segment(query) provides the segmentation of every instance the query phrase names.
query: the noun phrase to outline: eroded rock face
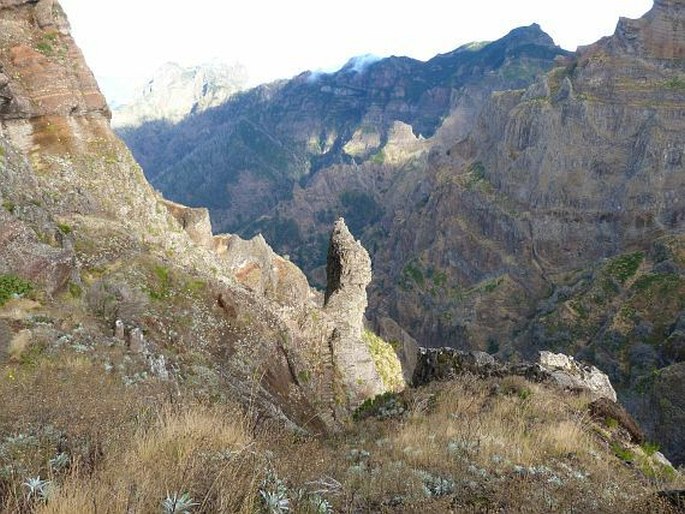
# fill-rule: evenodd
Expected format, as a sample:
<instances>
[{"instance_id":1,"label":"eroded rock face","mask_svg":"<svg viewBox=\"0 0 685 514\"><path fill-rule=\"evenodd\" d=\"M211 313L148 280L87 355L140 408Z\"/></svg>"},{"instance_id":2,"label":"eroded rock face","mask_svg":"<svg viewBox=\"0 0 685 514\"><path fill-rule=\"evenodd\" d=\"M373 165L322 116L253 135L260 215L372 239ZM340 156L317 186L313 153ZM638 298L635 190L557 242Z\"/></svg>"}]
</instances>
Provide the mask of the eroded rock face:
<instances>
[{"instance_id":1,"label":"eroded rock face","mask_svg":"<svg viewBox=\"0 0 685 514\"><path fill-rule=\"evenodd\" d=\"M342 378L348 391L348 401L350 405L355 406L365 399L383 392L383 386L368 349L362 340L363 320L367 305L366 288L372 279L371 262L368 254L359 241L356 241L348 229L344 221L341 217L335 223L330 240L327 263L327 286L325 295L324 310L335 327L329 340L329 344L336 364L342 374Z\"/></svg>"},{"instance_id":2,"label":"eroded rock face","mask_svg":"<svg viewBox=\"0 0 685 514\"><path fill-rule=\"evenodd\" d=\"M246 240L234 235L220 235L213 238L214 249L239 283L251 290L286 307L302 307L311 303L312 295L306 276L292 263L274 252L261 235L256 236L250 240Z\"/></svg>"},{"instance_id":3,"label":"eroded rock face","mask_svg":"<svg viewBox=\"0 0 685 514\"><path fill-rule=\"evenodd\" d=\"M39 284L52 293L63 287L68 281L75 266L73 252L66 249L55 248L38 240L36 233L23 223L7 214L4 210L0 210L0 274L14 273L21 276L35 284Z\"/></svg>"},{"instance_id":4,"label":"eroded rock face","mask_svg":"<svg viewBox=\"0 0 685 514\"><path fill-rule=\"evenodd\" d=\"M174 380L178 370L167 364L166 348L194 349L210 367L218 369L233 395L292 426L317 431L336 428L351 415L350 407L382 390L372 361L360 338L366 299L364 288L370 279L370 261L364 249L349 254L341 243L341 278L357 276L353 268L359 264L364 280L339 280L328 309L322 311L299 268L275 254L260 236L248 241L229 235L213 236L206 211L164 201L143 178L142 171L110 129L107 107L90 72L69 34L67 21L57 2L1 0L0 11L0 274L16 274L31 281L39 301L33 302L55 319L53 341L59 340L63 319L97 319L94 333L107 327L98 339L130 343L130 356L152 356L146 364L159 379ZM64 302L60 294L83 294L84 302ZM179 313L170 314L169 296L178 300ZM156 311L155 316L140 316L144 305ZM10 334L3 334L0 346L6 346ZM126 327L135 326L135 333L126 333ZM118 321L113 339L111 326Z\"/></svg>"},{"instance_id":5,"label":"eroded rock face","mask_svg":"<svg viewBox=\"0 0 685 514\"><path fill-rule=\"evenodd\" d=\"M193 208L163 199L161 202L178 222L195 243L209 249L213 249L214 245L211 223L207 209L203 208Z\"/></svg>"},{"instance_id":6,"label":"eroded rock face","mask_svg":"<svg viewBox=\"0 0 685 514\"><path fill-rule=\"evenodd\" d=\"M681 14L683 6L681 0L655 0L653 8L644 16L636 21L621 17L613 38L608 43L620 52L628 52L639 56L666 61L675 62L685 58L685 26Z\"/></svg>"}]
</instances>

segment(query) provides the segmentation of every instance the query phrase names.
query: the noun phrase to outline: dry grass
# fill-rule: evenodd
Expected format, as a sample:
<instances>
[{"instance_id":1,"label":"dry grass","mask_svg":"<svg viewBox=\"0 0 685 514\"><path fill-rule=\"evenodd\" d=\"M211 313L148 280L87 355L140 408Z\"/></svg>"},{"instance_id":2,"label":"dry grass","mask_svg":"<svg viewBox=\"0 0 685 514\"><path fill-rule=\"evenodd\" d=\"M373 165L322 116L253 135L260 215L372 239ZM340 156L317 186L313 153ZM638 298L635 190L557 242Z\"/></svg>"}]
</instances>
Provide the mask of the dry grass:
<instances>
[{"instance_id":1,"label":"dry grass","mask_svg":"<svg viewBox=\"0 0 685 514\"><path fill-rule=\"evenodd\" d=\"M683 487L682 478L644 477L638 465L631 467L616 457L586 413L588 398L551 390L518 377L484 380L469 376L405 392L396 398L407 410L384 420L371 416L330 437L303 437L273 423L254 429L254 421L235 406L194 400L189 392L181 397L163 382L153 380L126 387L118 375L105 373L93 357L64 352L56 356L37 356L0 367L0 470L10 464L16 472L0 478L0 512L75 513L159 513L166 493L187 493L199 504L191 509L192 514L264 511L259 492L280 490L292 513L317 513L316 502L325 500L335 512L656 512L668 511L654 499L654 491L661 487ZM48 503L28 498L24 480L38 476L53 481ZM69 455L68 466L53 470L47 462L62 451Z\"/></svg>"},{"instance_id":2,"label":"dry grass","mask_svg":"<svg viewBox=\"0 0 685 514\"><path fill-rule=\"evenodd\" d=\"M142 426L121 449L107 456L100 470L89 476L77 474L68 478L56 488L49 502L36 512L53 514L71 512L157 512L167 493L188 493L199 505L196 512L252 512L257 495L258 482L252 438L247 434L244 416L237 411L186 404L182 406L166 406L158 413L154 422L149 426Z\"/></svg>"},{"instance_id":3,"label":"dry grass","mask_svg":"<svg viewBox=\"0 0 685 514\"><path fill-rule=\"evenodd\" d=\"M14 336L10 342L7 351L10 361L17 362L21 361L21 356L26 352L31 342L31 338L30 331L26 330L22 330Z\"/></svg>"},{"instance_id":4,"label":"dry grass","mask_svg":"<svg viewBox=\"0 0 685 514\"><path fill-rule=\"evenodd\" d=\"M327 496L337 512L570 512L668 512L667 507L656 500L654 492L665 484L651 481L610 453L605 442L597 438L589 417L585 413L589 398L565 394L516 378L481 380L472 376L407 392L408 415L395 420L366 419L342 436L307 446L306 459L293 458L298 446L280 455L280 474L301 485L324 476L334 477L341 487Z\"/></svg>"}]
</instances>

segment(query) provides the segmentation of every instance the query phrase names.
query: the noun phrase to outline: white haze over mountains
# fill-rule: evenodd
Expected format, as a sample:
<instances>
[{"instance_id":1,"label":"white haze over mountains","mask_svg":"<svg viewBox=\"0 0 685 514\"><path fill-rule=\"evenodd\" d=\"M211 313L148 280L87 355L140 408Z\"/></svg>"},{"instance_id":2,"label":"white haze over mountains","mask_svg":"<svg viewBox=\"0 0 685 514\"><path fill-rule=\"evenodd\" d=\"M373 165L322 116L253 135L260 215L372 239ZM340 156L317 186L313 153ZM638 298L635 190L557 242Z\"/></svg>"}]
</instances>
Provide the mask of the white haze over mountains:
<instances>
[{"instance_id":1,"label":"white haze over mountains","mask_svg":"<svg viewBox=\"0 0 685 514\"><path fill-rule=\"evenodd\" d=\"M195 0L191 3L162 0L59 0L71 21L74 36L110 101L121 103L164 62L177 62L186 67L214 60L231 64L240 63L246 67L252 85L281 78L289 78L306 70L329 72L339 69L354 56L373 55L377 56L404 55L423 60L448 52L468 42L498 39L514 28L537 22L562 47L573 50L579 45L587 44L613 32L619 16L638 18L652 6L652 0L579 0L573 2L552 2L548 0L494 0L469 3L451 0L426 0L402 3L395 0L348 0L344 3L313 0L255 0L236 2L221 0Z\"/></svg>"}]
</instances>

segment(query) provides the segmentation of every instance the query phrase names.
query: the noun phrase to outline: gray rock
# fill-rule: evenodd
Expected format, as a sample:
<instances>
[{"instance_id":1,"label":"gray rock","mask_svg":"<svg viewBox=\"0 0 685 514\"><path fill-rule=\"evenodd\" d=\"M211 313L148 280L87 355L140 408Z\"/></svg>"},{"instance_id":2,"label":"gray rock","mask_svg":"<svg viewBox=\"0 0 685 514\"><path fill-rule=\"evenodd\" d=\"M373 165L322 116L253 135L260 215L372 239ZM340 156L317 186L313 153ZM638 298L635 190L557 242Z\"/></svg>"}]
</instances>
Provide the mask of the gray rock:
<instances>
[{"instance_id":1,"label":"gray rock","mask_svg":"<svg viewBox=\"0 0 685 514\"><path fill-rule=\"evenodd\" d=\"M118 339L123 341L125 338L125 327L123 321L119 319L118 318L115 322L114 329L114 337Z\"/></svg>"},{"instance_id":2,"label":"gray rock","mask_svg":"<svg viewBox=\"0 0 685 514\"><path fill-rule=\"evenodd\" d=\"M520 372L513 372L505 365L497 363L492 355L479 351L463 351L447 347L443 348L420 348L417 357L417 362L411 382L413 386L423 385L431 381L449 379L464 373L469 373L483 377L492 376L502 376L508 374L526 374L524 370ZM525 369L529 369L530 363Z\"/></svg>"},{"instance_id":3,"label":"gray rock","mask_svg":"<svg viewBox=\"0 0 685 514\"><path fill-rule=\"evenodd\" d=\"M553 381L563 388L574 390L588 390L594 398L607 398L615 402L617 401L617 395L607 375L594 366L588 365L575 361L574 358L560 353L556 354L546 351L540 351L538 363L544 370L548 371Z\"/></svg>"},{"instance_id":4,"label":"gray rock","mask_svg":"<svg viewBox=\"0 0 685 514\"><path fill-rule=\"evenodd\" d=\"M348 229L343 219L339 218L335 223L330 240L327 264L327 287L325 296L324 309L335 327L329 339L329 343L335 364L345 385L350 406L354 407L367 398L383 392L384 388L366 344L362 341L363 320L367 305L367 297L366 288L372 278L370 257L360 242L356 241Z\"/></svg>"},{"instance_id":5,"label":"gray rock","mask_svg":"<svg viewBox=\"0 0 685 514\"><path fill-rule=\"evenodd\" d=\"M140 328L136 327L131 330L129 337L129 348L131 352L136 353L142 353L145 349L145 345L143 333Z\"/></svg>"}]
</instances>

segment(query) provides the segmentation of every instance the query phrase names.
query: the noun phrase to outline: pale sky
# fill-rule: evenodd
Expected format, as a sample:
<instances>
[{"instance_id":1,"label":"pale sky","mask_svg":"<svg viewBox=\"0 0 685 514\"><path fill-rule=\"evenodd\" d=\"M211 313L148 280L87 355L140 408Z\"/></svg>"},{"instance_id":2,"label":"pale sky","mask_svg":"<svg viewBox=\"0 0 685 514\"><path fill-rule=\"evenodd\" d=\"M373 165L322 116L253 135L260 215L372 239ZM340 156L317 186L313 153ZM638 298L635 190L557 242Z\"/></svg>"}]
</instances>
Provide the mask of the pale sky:
<instances>
[{"instance_id":1,"label":"pale sky","mask_svg":"<svg viewBox=\"0 0 685 514\"><path fill-rule=\"evenodd\" d=\"M516 27L537 22L562 47L571 50L612 33L620 16L638 18L652 7L652 0L577 0L570 2L547 0L413 0L347 0L343 2L319 0L197 0L59 0L71 21L73 35L84 53L87 61L106 90L114 91L112 84L138 86L158 67L169 60L187 65L216 60L232 63L239 62L247 68L251 84L291 77L305 70L335 71L353 56L367 54L380 56L403 55L425 60L437 54L450 51L467 42L497 39Z\"/></svg>"}]
</instances>

